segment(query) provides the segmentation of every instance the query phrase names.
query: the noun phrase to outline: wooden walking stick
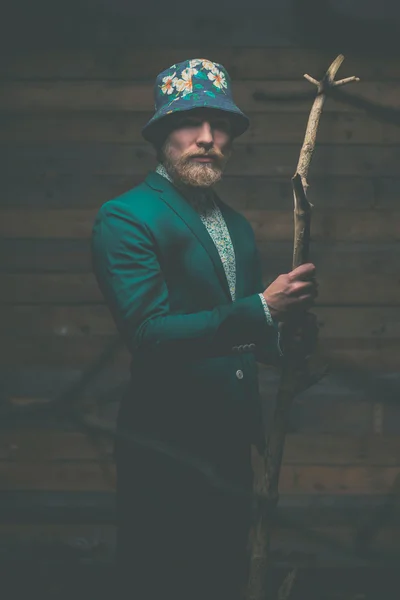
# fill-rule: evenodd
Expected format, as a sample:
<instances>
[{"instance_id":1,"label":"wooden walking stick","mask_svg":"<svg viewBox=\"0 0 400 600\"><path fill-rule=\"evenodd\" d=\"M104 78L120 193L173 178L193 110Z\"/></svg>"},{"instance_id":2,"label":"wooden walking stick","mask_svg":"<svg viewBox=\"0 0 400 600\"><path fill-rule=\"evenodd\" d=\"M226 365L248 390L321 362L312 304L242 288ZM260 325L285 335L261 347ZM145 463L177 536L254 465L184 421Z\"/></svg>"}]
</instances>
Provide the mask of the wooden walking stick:
<instances>
[{"instance_id":1,"label":"wooden walking stick","mask_svg":"<svg viewBox=\"0 0 400 600\"><path fill-rule=\"evenodd\" d=\"M264 452L260 459L260 468L256 470L254 481L254 492L258 499L258 512L252 540L247 600L267 600L267 578L271 563L269 553L273 514L278 502L278 484L290 409L294 398L299 391L307 388L320 379L323 374L309 376L306 357L299 355L288 342L282 361L282 368L271 432L266 438ZM326 95L330 88L336 87L359 80L356 76L334 81L335 76L344 59L344 55L339 55L333 62L322 79L318 81L306 74L305 78L317 87L317 94L311 109L296 171L292 179L292 185L294 197L294 232L293 269L308 261L310 238L311 210L313 206L306 198L308 170L315 146L317 130ZM295 573L291 572L281 588L279 598L287 598L293 583ZM303 385L305 373L307 377L307 384Z\"/></svg>"}]
</instances>

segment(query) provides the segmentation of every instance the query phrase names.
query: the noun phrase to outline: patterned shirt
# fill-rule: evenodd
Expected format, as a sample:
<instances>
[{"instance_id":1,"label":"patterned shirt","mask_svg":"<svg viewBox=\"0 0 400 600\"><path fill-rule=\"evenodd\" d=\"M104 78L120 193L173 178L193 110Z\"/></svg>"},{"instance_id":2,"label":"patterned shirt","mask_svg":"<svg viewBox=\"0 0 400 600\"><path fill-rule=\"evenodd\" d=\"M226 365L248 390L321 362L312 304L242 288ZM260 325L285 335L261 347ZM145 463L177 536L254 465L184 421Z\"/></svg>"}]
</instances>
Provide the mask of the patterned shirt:
<instances>
[{"instance_id":1,"label":"patterned shirt","mask_svg":"<svg viewBox=\"0 0 400 600\"><path fill-rule=\"evenodd\" d=\"M199 216L207 230L215 245L221 259L229 286L232 301L235 301L236 295L236 260L235 253L229 231L221 211L215 202L212 190L196 190L196 196L202 195L202 202L197 204L205 208L199 210ZM270 326L275 326L267 303L262 292L259 296L262 303L267 321ZM172 183L174 182L163 165L159 164L156 169L156 172L167 179ZM281 356L283 355L279 341L279 331L278 333L278 349Z\"/></svg>"}]
</instances>

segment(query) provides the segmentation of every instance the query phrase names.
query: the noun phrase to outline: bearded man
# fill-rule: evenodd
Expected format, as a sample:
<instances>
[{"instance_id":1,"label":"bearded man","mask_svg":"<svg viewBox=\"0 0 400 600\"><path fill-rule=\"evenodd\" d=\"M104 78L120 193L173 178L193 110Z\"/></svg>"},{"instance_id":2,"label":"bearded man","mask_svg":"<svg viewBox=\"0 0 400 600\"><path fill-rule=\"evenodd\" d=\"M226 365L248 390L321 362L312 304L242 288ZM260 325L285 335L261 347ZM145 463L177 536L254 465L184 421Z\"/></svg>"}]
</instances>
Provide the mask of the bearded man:
<instances>
[{"instance_id":1,"label":"bearded man","mask_svg":"<svg viewBox=\"0 0 400 600\"><path fill-rule=\"evenodd\" d=\"M203 59L192 59L175 65L158 75L155 87L156 113L143 129L143 135L155 148L159 164L139 186L102 205L93 228L92 246L94 270L108 306L132 356L130 388L120 407L116 448L117 478L117 557L122 597L138 600L158 600L163 597L179 600L238 600L243 595L248 565L246 549L250 523L252 479L250 444L262 445L263 435L256 362L278 365L283 352L278 340L280 323L297 319L300 343L309 351L316 338L315 318L307 312L317 295L314 265L310 263L279 277L264 290L261 274L261 264L250 222L218 197L214 189L232 152L232 141L247 130L250 121L232 100L230 77L222 65Z\"/></svg>"}]
</instances>

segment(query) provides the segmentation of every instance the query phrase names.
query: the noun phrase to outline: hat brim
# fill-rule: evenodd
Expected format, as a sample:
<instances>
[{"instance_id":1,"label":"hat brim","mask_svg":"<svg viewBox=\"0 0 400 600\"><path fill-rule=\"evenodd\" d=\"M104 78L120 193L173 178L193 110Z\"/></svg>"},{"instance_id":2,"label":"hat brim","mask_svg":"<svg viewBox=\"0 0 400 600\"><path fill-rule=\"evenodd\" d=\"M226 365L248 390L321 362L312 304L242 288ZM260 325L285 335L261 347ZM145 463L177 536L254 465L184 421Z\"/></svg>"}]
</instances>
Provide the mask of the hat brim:
<instances>
[{"instance_id":1,"label":"hat brim","mask_svg":"<svg viewBox=\"0 0 400 600\"><path fill-rule=\"evenodd\" d=\"M202 94L195 94L198 96L195 100L183 97L164 106L158 111L154 115L142 129L142 134L145 139L150 142L154 142L163 126L167 124L167 118L176 113L193 110L199 108L208 108L226 112L229 116L232 126L232 133L233 137L237 137L241 135L248 129L250 122L248 117L228 98L218 97L218 100Z\"/></svg>"}]
</instances>

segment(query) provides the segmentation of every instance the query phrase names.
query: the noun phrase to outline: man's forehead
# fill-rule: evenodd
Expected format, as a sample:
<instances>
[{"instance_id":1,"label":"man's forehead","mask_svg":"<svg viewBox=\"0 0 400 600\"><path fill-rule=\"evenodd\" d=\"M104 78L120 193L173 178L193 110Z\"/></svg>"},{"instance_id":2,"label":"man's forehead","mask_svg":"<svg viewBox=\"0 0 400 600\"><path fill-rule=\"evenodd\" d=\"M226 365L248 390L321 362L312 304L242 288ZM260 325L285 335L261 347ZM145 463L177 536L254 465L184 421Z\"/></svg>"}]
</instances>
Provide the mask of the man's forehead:
<instances>
[{"instance_id":1,"label":"man's forehead","mask_svg":"<svg viewBox=\"0 0 400 600\"><path fill-rule=\"evenodd\" d=\"M189 117L194 117L204 119L210 119L221 118L225 119L229 122L229 117L225 111L217 109L211 108L206 108L199 107L201 108L197 108L185 111L180 112L177 116L180 121Z\"/></svg>"}]
</instances>

